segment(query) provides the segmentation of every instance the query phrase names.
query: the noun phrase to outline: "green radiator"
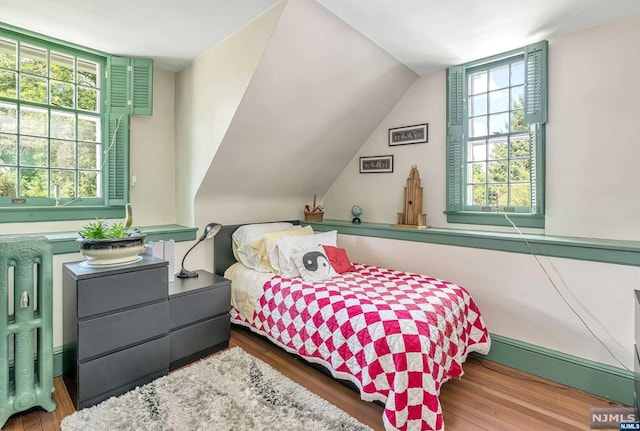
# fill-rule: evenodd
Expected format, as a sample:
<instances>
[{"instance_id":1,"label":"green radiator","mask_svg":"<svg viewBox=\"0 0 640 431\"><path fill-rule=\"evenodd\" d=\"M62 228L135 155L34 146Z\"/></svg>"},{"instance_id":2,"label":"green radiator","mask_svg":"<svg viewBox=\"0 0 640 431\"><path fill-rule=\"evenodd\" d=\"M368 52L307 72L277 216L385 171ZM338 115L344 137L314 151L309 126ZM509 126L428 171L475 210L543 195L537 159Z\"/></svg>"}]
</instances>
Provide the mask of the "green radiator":
<instances>
[{"instance_id":1,"label":"green radiator","mask_svg":"<svg viewBox=\"0 0 640 431\"><path fill-rule=\"evenodd\" d=\"M35 406L40 406L49 411L55 410L56 406L52 399L53 385L52 309L53 283L51 245L45 237L14 237L0 239L0 318L0 427L4 425L8 418L16 412L23 411ZM10 366L10 346L13 347L14 367Z\"/></svg>"}]
</instances>

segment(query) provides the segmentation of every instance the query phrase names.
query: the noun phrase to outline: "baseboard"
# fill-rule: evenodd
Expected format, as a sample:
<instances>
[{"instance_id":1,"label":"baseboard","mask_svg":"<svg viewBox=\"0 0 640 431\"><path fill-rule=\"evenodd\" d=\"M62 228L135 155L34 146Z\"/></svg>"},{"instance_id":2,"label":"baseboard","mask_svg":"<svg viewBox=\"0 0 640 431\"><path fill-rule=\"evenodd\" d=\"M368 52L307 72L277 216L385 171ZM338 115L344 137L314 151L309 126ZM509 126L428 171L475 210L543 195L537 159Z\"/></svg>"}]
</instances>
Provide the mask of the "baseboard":
<instances>
[{"instance_id":1,"label":"baseboard","mask_svg":"<svg viewBox=\"0 0 640 431\"><path fill-rule=\"evenodd\" d=\"M492 343L489 355L477 355L477 356L586 392L630 406L634 404L634 389L633 372L620 368L600 363L495 334L490 334Z\"/></svg>"}]
</instances>

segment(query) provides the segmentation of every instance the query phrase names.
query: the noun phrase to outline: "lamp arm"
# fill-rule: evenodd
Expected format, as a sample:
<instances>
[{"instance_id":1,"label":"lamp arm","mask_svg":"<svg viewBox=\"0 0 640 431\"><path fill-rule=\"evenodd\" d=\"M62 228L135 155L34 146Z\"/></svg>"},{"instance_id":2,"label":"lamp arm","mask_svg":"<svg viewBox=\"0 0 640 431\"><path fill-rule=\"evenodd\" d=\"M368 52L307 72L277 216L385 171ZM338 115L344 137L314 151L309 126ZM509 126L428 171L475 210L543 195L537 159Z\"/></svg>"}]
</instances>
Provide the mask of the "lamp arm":
<instances>
[{"instance_id":1,"label":"lamp arm","mask_svg":"<svg viewBox=\"0 0 640 431\"><path fill-rule=\"evenodd\" d=\"M181 269L184 270L184 266L185 260L186 258L189 254L199 243L203 241L204 238L201 237L185 254L183 257L181 265Z\"/></svg>"}]
</instances>

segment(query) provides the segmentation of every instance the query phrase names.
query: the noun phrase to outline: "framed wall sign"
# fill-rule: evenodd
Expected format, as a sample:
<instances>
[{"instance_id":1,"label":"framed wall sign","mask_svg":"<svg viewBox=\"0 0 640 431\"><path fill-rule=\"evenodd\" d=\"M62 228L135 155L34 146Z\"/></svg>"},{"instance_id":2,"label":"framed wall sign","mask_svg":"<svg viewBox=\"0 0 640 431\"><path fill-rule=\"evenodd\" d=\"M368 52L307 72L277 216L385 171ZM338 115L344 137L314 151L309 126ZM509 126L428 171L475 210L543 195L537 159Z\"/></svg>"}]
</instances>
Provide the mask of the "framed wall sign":
<instances>
[{"instance_id":1,"label":"framed wall sign","mask_svg":"<svg viewBox=\"0 0 640 431\"><path fill-rule=\"evenodd\" d=\"M389 129L389 146L404 145L409 144L424 143L428 142L428 124L421 124L419 125L408 126Z\"/></svg>"},{"instance_id":2,"label":"framed wall sign","mask_svg":"<svg viewBox=\"0 0 640 431\"><path fill-rule=\"evenodd\" d=\"M360 173L393 173L393 155L384 155L382 156L374 156L360 157Z\"/></svg>"}]
</instances>

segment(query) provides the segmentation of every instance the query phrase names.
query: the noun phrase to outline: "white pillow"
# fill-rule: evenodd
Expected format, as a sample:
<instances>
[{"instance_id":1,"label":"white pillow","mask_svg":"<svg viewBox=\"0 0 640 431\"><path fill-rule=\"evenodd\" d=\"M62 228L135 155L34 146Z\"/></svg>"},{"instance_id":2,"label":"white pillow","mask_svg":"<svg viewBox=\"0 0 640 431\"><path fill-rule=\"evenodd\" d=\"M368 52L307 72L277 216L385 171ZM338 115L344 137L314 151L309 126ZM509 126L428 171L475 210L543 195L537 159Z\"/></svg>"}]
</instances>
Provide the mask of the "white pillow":
<instances>
[{"instance_id":1,"label":"white pillow","mask_svg":"<svg viewBox=\"0 0 640 431\"><path fill-rule=\"evenodd\" d=\"M271 223L249 224L240 226L232 235L234 254L236 258L246 266L253 269L264 272L265 270L259 267L260 258L252 247L252 244L259 240L263 235L267 233L292 229L294 225L288 222L275 222Z\"/></svg>"},{"instance_id":2,"label":"white pillow","mask_svg":"<svg viewBox=\"0 0 640 431\"><path fill-rule=\"evenodd\" d=\"M332 267L328 258L322 246L316 246L310 250L297 252L293 253L292 258L298 269L303 280L312 282L326 280L338 275Z\"/></svg>"},{"instance_id":3,"label":"white pillow","mask_svg":"<svg viewBox=\"0 0 640 431\"><path fill-rule=\"evenodd\" d=\"M310 250L317 246L326 245L337 246L337 230L336 230L311 235L291 237L283 237L279 239L269 253L269 257L271 264L277 272L279 274L285 277L299 277L300 273L297 266L292 259L292 254L298 252Z\"/></svg>"}]
</instances>

